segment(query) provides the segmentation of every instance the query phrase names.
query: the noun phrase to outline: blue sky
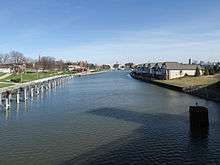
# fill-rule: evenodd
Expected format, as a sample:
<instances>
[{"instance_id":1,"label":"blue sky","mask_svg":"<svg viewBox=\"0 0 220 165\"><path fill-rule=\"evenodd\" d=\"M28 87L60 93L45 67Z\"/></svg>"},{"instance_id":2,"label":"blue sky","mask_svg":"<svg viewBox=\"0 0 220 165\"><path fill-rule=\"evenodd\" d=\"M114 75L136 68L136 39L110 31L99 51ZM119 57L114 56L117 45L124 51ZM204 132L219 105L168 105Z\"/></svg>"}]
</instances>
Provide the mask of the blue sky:
<instances>
[{"instance_id":1,"label":"blue sky","mask_svg":"<svg viewBox=\"0 0 220 165\"><path fill-rule=\"evenodd\" d=\"M59 59L74 60L86 60L99 64L104 63L108 63L133 61L137 63L157 61L176 61L187 62L189 58L196 60L215 61L220 60L220 0L119 0L21 0L0 0L0 53L4 53L12 50L17 50L32 58L37 58L39 54L47 56L53 56Z\"/></svg>"}]
</instances>

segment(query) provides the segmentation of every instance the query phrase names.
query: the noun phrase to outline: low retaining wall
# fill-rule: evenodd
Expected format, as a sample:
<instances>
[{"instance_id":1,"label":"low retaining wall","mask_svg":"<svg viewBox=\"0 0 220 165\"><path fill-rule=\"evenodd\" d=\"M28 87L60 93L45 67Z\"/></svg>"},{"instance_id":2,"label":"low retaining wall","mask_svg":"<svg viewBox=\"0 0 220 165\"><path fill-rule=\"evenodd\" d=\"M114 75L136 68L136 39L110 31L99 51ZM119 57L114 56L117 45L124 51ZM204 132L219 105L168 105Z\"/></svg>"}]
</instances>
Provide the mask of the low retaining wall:
<instances>
[{"instance_id":1,"label":"low retaining wall","mask_svg":"<svg viewBox=\"0 0 220 165\"><path fill-rule=\"evenodd\" d=\"M137 74L133 72L129 74L133 77L133 78L147 82L153 84L166 88L177 91L185 92L184 89L184 88L177 86L172 85L163 83L161 82L155 81L155 79L149 77L145 77L139 73L140 74Z\"/></svg>"},{"instance_id":2,"label":"low retaining wall","mask_svg":"<svg viewBox=\"0 0 220 165\"><path fill-rule=\"evenodd\" d=\"M220 102L220 99L219 98L211 97L211 94L208 94L204 95L204 90L206 90L199 87L193 86L195 87L181 87L173 85L160 82L156 81L155 80L155 79L148 77L143 76L141 73L130 72L132 73L130 73L131 77L132 77L136 79L140 80L153 84L169 89L177 91L186 93L190 95L191 95L208 100L219 102Z\"/></svg>"},{"instance_id":3,"label":"low retaining wall","mask_svg":"<svg viewBox=\"0 0 220 165\"><path fill-rule=\"evenodd\" d=\"M172 85L159 82L155 81L152 81L151 79L150 83L163 87L173 90L184 92L185 92L184 89L184 88L177 86Z\"/></svg>"}]
</instances>

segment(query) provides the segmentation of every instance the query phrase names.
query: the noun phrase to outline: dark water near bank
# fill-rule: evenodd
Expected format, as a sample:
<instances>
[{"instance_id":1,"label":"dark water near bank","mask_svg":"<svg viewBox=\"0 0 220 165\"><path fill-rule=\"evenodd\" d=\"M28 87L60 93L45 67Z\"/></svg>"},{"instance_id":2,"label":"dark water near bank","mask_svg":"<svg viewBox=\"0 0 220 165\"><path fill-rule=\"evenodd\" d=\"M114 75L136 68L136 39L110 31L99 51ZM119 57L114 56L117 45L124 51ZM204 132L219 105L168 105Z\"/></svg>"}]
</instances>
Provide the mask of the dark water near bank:
<instances>
[{"instance_id":1,"label":"dark water near bank","mask_svg":"<svg viewBox=\"0 0 220 165\"><path fill-rule=\"evenodd\" d=\"M18 106L15 103L10 111L0 111L0 165L24 165L75 164L165 164L220 164L220 104L204 100L191 96L152 85L130 78L126 72L111 72L107 73L75 78L64 85L45 93L44 94ZM190 131L188 121L188 106L196 103L209 107L211 123L209 129L202 132L194 132Z\"/></svg>"}]
</instances>

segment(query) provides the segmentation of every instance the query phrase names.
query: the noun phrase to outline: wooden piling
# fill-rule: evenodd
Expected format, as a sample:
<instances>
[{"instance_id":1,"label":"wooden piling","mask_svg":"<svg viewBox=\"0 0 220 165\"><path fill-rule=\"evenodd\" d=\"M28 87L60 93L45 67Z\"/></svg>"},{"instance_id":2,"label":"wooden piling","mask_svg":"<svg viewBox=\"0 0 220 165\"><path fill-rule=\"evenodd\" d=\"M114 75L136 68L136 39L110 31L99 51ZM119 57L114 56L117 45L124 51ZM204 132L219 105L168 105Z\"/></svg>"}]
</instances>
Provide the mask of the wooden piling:
<instances>
[{"instance_id":1,"label":"wooden piling","mask_svg":"<svg viewBox=\"0 0 220 165\"><path fill-rule=\"evenodd\" d=\"M24 88L24 100L27 100L27 88Z\"/></svg>"},{"instance_id":2,"label":"wooden piling","mask_svg":"<svg viewBox=\"0 0 220 165\"><path fill-rule=\"evenodd\" d=\"M32 99L34 96L34 89L31 87L30 91L31 97Z\"/></svg>"},{"instance_id":3,"label":"wooden piling","mask_svg":"<svg viewBox=\"0 0 220 165\"><path fill-rule=\"evenodd\" d=\"M0 93L0 105L2 105L2 93Z\"/></svg>"},{"instance_id":4,"label":"wooden piling","mask_svg":"<svg viewBox=\"0 0 220 165\"><path fill-rule=\"evenodd\" d=\"M16 102L19 103L20 101L20 94L18 89L17 91L16 98Z\"/></svg>"}]
</instances>

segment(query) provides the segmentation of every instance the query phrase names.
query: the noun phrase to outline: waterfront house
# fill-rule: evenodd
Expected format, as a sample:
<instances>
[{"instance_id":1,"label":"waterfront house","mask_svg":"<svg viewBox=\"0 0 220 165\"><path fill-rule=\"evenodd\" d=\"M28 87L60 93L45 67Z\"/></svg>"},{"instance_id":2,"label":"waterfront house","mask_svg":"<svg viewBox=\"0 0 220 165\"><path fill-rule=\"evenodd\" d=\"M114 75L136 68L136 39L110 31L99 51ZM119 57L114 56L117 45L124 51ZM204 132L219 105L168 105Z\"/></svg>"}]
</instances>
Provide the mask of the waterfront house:
<instances>
[{"instance_id":1,"label":"waterfront house","mask_svg":"<svg viewBox=\"0 0 220 165\"><path fill-rule=\"evenodd\" d=\"M0 72L5 73L18 73L24 71L26 67L26 64L1 64L0 67Z\"/></svg>"},{"instance_id":2,"label":"waterfront house","mask_svg":"<svg viewBox=\"0 0 220 165\"><path fill-rule=\"evenodd\" d=\"M69 71L74 72L80 72L87 71L87 68L79 65L76 65L72 64L74 65L69 65L68 68Z\"/></svg>"},{"instance_id":3,"label":"waterfront house","mask_svg":"<svg viewBox=\"0 0 220 165\"><path fill-rule=\"evenodd\" d=\"M186 76L194 76L196 72L196 70L197 66L200 70L200 75L204 74L203 73L201 66L192 64L184 64L176 62L159 62L157 63L150 63L142 64L137 67L136 66L135 72L140 73L144 76L147 77L157 79L171 79L180 78Z\"/></svg>"},{"instance_id":4,"label":"waterfront house","mask_svg":"<svg viewBox=\"0 0 220 165\"><path fill-rule=\"evenodd\" d=\"M3 73L11 73L11 67L7 64L1 64L0 67L0 72Z\"/></svg>"},{"instance_id":5,"label":"waterfront house","mask_svg":"<svg viewBox=\"0 0 220 165\"><path fill-rule=\"evenodd\" d=\"M11 71L9 72L14 73L20 73L26 70L26 64L11 64L11 68L10 66Z\"/></svg>"},{"instance_id":6,"label":"waterfront house","mask_svg":"<svg viewBox=\"0 0 220 165\"><path fill-rule=\"evenodd\" d=\"M197 67L198 67L200 71L200 75L204 74L203 73L201 66L193 64L184 64L176 62L165 62L161 68L161 72L162 72L164 76L163 79L171 79L178 78L186 76L195 76L196 71Z\"/></svg>"}]
</instances>

